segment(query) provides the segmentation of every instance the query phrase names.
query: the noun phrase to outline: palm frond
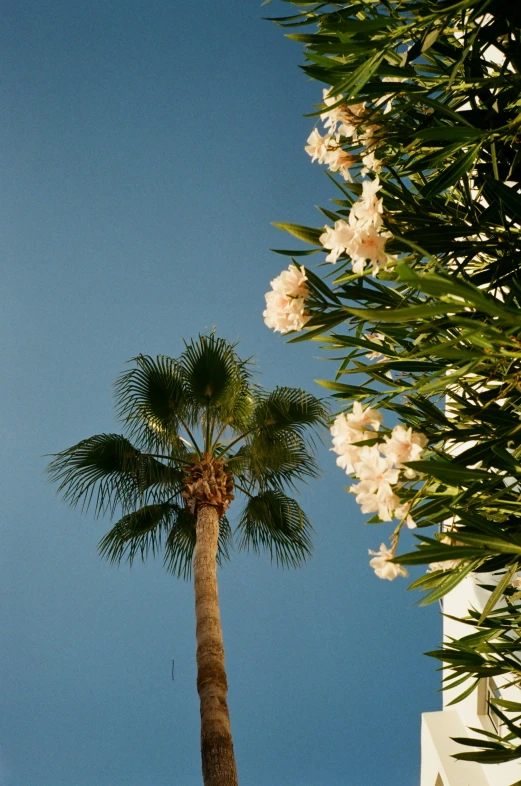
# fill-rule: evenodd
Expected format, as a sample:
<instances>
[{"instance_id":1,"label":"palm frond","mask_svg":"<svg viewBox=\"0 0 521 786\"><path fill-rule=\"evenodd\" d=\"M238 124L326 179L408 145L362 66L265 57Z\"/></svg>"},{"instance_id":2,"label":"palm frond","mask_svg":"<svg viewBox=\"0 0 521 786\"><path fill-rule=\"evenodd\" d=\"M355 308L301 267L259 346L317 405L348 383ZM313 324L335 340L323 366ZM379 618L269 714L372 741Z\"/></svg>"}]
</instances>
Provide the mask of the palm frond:
<instances>
[{"instance_id":1,"label":"palm frond","mask_svg":"<svg viewBox=\"0 0 521 786\"><path fill-rule=\"evenodd\" d=\"M138 450L127 438L117 434L99 434L91 437L55 455L49 464L48 471L52 480L60 483L58 490L71 505L75 506L81 501L84 508L88 508L94 502L96 516L108 511L112 516L117 505L121 505L124 511L134 507L140 498L142 499L148 490L155 486L159 488L168 487L170 495L180 493L183 475L181 470L164 464Z\"/></svg>"},{"instance_id":2,"label":"palm frond","mask_svg":"<svg viewBox=\"0 0 521 786\"><path fill-rule=\"evenodd\" d=\"M116 397L118 416L127 427L131 436L137 435L146 446L155 446L176 445L182 452L183 444L178 437L182 420L187 416L188 404L184 387L181 368L177 360L164 356L153 357L140 355L133 359L136 365L119 376L115 384Z\"/></svg>"},{"instance_id":3,"label":"palm frond","mask_svg":"<svg viewBox=\"0 0 521 786\"><path fill-rule=\"evenodd\" d=\"M312 550L310 534L312 526L297 502L279 490L273 489L261 493L248 501L237 528L239 538L238 545L240 549L251 549L258 553L263 549L269 552L271 559L284 567L299 567L310 555Z\"/></svg>"},{"instance_id":4,"label":"palm frond","mask_svg":"<svg viewBox=\"0 0 521 786\"><path fill-rule=\"evenodd\" d=\"M281 430L290 430L300 434L307 432L310 428L317 429L327 426L328 409L324 402L300 389L287 387L277 387L274 391L261 398L253 414L253 421L257 427L269 433L275 433Z\"/></svg>"},{"instance_id":5,"label":"palm frond","mask_svg":"<svg viewBox=\"0 0 521 786\"><path fill-rule=\"evenodd\" d=\"M179 505L168 503L146 505L120 519L99 543L99 549L100 555L106 558L112 563L121 563L125 558L131 566L138 552L144 562L150 551L154 557L160 549L163 541L180 510Z\"/></svg>"},{"instance_id":6,"label":"palm frond","mask_svg":"<svg viewBox=\"0 0 521 786\"><path fill-rule=\"evenodd\" d=\"M195 517L184 508L179 509L165 544L165 551L164 564L167 570L179 578L187 580L191 579L193 558L196 541ZM220 566L229 559L229 551L232 540L232 533L227 517L222 517L219 522L219 530L217 562Z\"/></svg>"},{"instance_id":7,"label":"palm frond","mask_svg":"<svg viewBox=\"0 0 521 786\"><path fill-rule=\"evenodd\" d=\"M250 373L248 369L248 361L242 361L236 354L234 345L212 335L200 335L198 340L187 343L180 359L183 371L185 385L196 413L210 411L213 417L221 424L227 423L233 428L235 424L245 420L251 410Z\"/></svg>"},{"instance_id":8,"label":"palm frond","mask_svg":"<svg viewBox=\"0 0 521 786\"><path fill-rule=\"evenodd\" d=\"M296 482L319 476L319 469L315 457L300 434L289 430L283 429L275 433L264 430L258 431L249 436L246 444L233 456L227 460L230 469L244 480L247 476L252 485L263 488L272 486L282 489L286 486L294 488Z\"/></svg>"}]
</instances>

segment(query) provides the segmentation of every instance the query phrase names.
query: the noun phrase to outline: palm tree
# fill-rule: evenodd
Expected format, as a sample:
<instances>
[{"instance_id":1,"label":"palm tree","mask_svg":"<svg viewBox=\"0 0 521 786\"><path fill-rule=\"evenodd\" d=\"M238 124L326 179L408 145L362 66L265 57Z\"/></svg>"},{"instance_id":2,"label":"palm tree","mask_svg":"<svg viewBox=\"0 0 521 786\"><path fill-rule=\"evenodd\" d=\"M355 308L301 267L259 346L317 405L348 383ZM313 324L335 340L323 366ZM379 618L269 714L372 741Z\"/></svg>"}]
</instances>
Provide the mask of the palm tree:
<instances>
[{"instance_id":1,"label":"palm tree","mask_svg":"<svg viewBox=\"0 0 521 786\"><path fill-rule=\"evenodd\" d=\"M317 475L312 442L305 433L326 423L327 411L315 397L295 388L279 387L269 394L252 381L249 361L240 360L231 344L210 334L186 344L180 358L138 356L116 382L117 411L127 434L97 434L54 456L48 470L70 504L94 505L97 514L123 514L99 544L100 553L115 564L164 549L165 567L179 577L190 578L193 567L197 642L197 686L200 699L202 772L205 786L234 786L238 783L227 701L227 683L218 597L217 566L228 558L232 535L226 512L237 491L246 499L235 533L239 548L264 549L282 566L299 566L311 552L310 522L294 498L288 495L297 482Z\"/></svg>"}]
</instances>

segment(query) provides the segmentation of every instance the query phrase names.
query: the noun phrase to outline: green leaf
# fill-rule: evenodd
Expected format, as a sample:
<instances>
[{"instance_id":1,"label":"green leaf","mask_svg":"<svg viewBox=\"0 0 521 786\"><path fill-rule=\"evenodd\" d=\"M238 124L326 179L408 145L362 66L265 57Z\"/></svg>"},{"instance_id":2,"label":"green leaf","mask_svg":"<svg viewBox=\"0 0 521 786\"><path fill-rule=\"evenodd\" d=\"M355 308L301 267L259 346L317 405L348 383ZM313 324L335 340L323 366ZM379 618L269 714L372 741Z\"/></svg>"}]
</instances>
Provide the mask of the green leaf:
<instances>
[{"instance_id":1,"label":"green leaf","mask_svg":"<svg viewBox=\"0 0 521 786\"><path fill-rule=\"evenodd\" d=\"M457 539L463 543L468 543L469 545L482 546L493 553L506 554L521 554L521 545L517 544L511 539L503 539L486 535L480 533L476 534L463 530L458 533Z\"/></svg>"},{"instance_id":2,"label":"green leaf","mask_svg":"<svg viewBox=\"0 0 521 786\"><path fill-rule=\"evenodd\" d=\"M458 569L446 573L443 582L440 583L438 587L434 589L426 596L422 599L419 605L424 606L428 605L439 600L456 586L471 572L476 568L480 561L481 560L474 560L474 561Z\"/></svg>"},{"instance_id":3,"label":"green leaf","mask_svg":"<svg viewBox=\"0 0 521 786\"><path fill-rule=\"evenodd\" d=\"M378 391L368 388L357 386L326 380L315 380L318 384L327 389L336 391L345 394L347 398L351 397L362 398L366 398L373 395L378 395Z\"/></svg>"},{"instance_id":4,"label":"green leaf","mask_svg":"<svg viewBox=\"0 0 521 786\"><path fill-rule=\"evenodd\" d=\"M348 78L340 82L336 87L338 92L345 93L348 100L357 96L372 76L378 69L386 54L385 49L377 52L363 62L353 72Z\"/></svg>"},{"instance_id":5,"label":"green leaf","mask_svg":"<svg viewBox=\"0 0 521 786\"><path fill-rule=\"evenodd\" d=\"M343 18L341 26L341 33L339 33L340 40L348 40L351 36L369 33L396 25L396 20L389 16L378 15L373 19L368 19L361 21L354 19Z\"/></svg>"},{"instance_id":6,"label":"green leaf","mask_svg":"<svg viewBox=\"0 0 521 786\"><path fill-rule=\"evenodd\" d=\"M274 253L281 255L292 257L299 257L312 255L318 253L320 249L304 250L295 250L273 249L269 249Z\"/></svg>"},{"instance_id":7,"label":"green leaf","mask_svg":"<svg viewBox=\"0 0 521 786\"><path fill-rule=\"evenodd\" d=\"M470 686L457 696L449 702L448 702L446 706L451 706L456 704L463 700L473 693L479 683L479 679L474 680Z\"/></svg>"},{"instance_id":8,"label":"green leaf","mask_svg":"<svg viewBox=\"0 0 521 786\"><path fill-rule=\"evenodd\" d=\"M466 126L456 126L441 124L434 127L423 129L414 134L415 138L424 141L460 142L461 143L470 142L482 137L484 135L482 130Z\"/></svg>"},{"instance_id":9,"label":"green leaf","mask_svg":"<svg viewBox=\"0 0 521 786\"><path fill-rule=\"evenodd\" d=\"M115 383L116 401L119 417L130 431L131 436L142 438L151 444L169 444L174 441L179 431L180 421L187 413L188 403L182 377L182 371L179 363L171 358L164 356L153 357L140 355L132 360L134 367L120 375Z\"/></svg>"},{"instance_id":10,"label":"green leaf","mask_svg":"<svg viewBox=\"0 0 521 786\"><path fill-rule=\"evenodd\" d=\"M511 581L518 568L518 564L516 563L507 570L496 586L494 590L490 595L485 605L478 621L478 625L481 625L493 608L503 595L504 591ZM519 552L521 554L521 547Z\"/></svg>"},{"instance_id":11,"label":"green leaf","mask_svg":"<svg viewBox=\"0 0 521 786\"><path fill-rule=\"evenodd\" d=\"M508 215L517 222L521 221L521 197L517 192L514 187L511 187L487 174L485 178L488 194L494 194L501 200Z\"/></svg>"},{"instance_id":12,"label":"green leaf","mask_svg":"<svg viewBox=\"0 0 521 786\"><path fill-rule=\"evenodd\" d=\"M422 190L422 198L427 199L446 190L455 184L465 173L470 172L481 147L481 143L477 143L466 153L462 154L456 161L439 174L432 178Z\"/></svg>"},{"instance_id":13,"label":"green leaf","mask_svg":"<svg viewBox=\"0 0 521 786\"><path fill-rule=\"evenodd\" d=\"M452 486L462 483L467 483L482 480L493 477L483 470L469 469L452 462L427 460L418 460L420 461L407 462L406 466L410 467L416 471L439 479L448 483Z\"/></svg>"},{"instance_id":14,"label":"green leaf","mask_svg":"<svg viewBox=\"0 0 521 786\"><path fill-rule=\"evenodd\" d=\"M427 305L413 306L408 308L394 309L372 309L368 308L364 309L353 308L345 306L345 310L349 313L375 324L382 322L399 323L423 320L439 315L444 314L451 309L448 304Z\"/></svg>"},{"instance_id":15,"label":"green leaf","mask_svg":"<svg viewBox=\"0 0 521 786\"><path fill-rule=\"evenodd\" d=\"M442 27L433 27L425 36L423 40L421 48L421 52L423 53L430 49L436 41L442 31Z\"/></svg>"},{"instance_id":16,"label":"green leaf","mask_svg":"<svg viewBox=\"0 0 521 786\"><path fill-rule=\"evenodd\" d=\"M315 245L320 245L320 241L319 239L322 232L321 230L317 230L313 228L293 223L272 222L272 225L279 229L287 232L305 242Z\"/></svg>"},{"instance_id":17,"label":"green leaf","mask_svg":"<svg viewBox=\"0 0 521 786\"><path fill-rule=\"evenodd\" d=\"M434 562L456 559L470 559L480 557L480 559L487 556L485 548L474 548L466 546L442 546L441 543L439 547L422 547L417 550L400 555L392 560L398 564L409 565L416 565L427 564Z\"/></svg>"},{"instance_id":18,"label":"green leaf","mask_svg":"<svg viewBox=\"0 0 521 786\"><path fill-rule=\"evenodd\" d=\"M156 460L154 457L140 451L125 437L117 434L101 434L89 438L55 455L49 465L48 470L51 480L60 483L58 490L71 505L75 506L81 502L85 510L94 502L96 516L108 512L112 516L118 504L127 510L143 500L150 488L153 496L153 487L167 486L173 494L180 493L184 473L179 467L168 465Z\"/></svg>"},{"instance_id":19,"label":"green leaf","mask_svg":"<svg viewBox=\"0 0 521 786\"><path fill-rule=\"evenodd\" d=\"M497 764L521 758L521 747L512 750L508 749L504 749L500 752L490 751L484 751L468 752L453 754L453 758L462 761L473 761L484 764Z\"/></svg>"},{"instance_id":20,"label":"green leaf","mask_svg":"<svg viewBox=\"0 0 521 786\"><path fill-rule=\"evenodd\" d=\"M339 305L340 301L336 294L330 289L324 281L311 270L306 267L304 269L308 280L311 286L328 300L330 300Z\"/></svg>"},{"instance_id":21,"label":"green leaf","mask_svg":"<svg viewBox=\"0 0 521 786\"><path fill-rule=\"evenodd\" d=\"M279 491L272 490L263 492L249 499L237 529L239 537L238 545L240 549L253 549L257 554L261 550L267 550L272 560L284 567L298 567L311 555L311 541L310 536L311 524L296 501Z\"/></svg>"},{"instance_id":22,"label":"green leaf","mask_svg":"<svg viewBox=\"0 0 521 786\"><path fill-rule=\"evenodd\" d=\"M462 738L458 737L456 738L450 738L455 742L459 744L471 747L475 747L488 748L492 750L503 750L505 746L501 743L490 740L481 739L477 738Z\"/></svg>"},{"instance_id":23,"label":"green leaf","mask_svg":"<svg viewBox=\"0 0 521 786\"><path fill-rule=\"evenodd\" d=\"M308 428L326 427L328 412L326 405L317 398L298 388L277 387L273 392L261 397L252 415L252 421L255 426L272 434L274 439L278 438L280 430L294 430L302 435Z\"/></svg>"},{"instance_id":24,"label":"green leaf","mask_svg":"<svg viewBox=\"0 0 521 786\"><path fill-rule=\"evenodd\" d=\"M197 340L185 342L185 348L180 358L180 362L183 374L184 389L190 402L191 421L213 417L221 424L225 424L239 429L244 425L253 405L250 387L250 374L247 363L240 360L233 345L225 340L212 335L199 335ZM210 446L205 438L205 449L209 450Z\"/></svg>"}]
</instances>

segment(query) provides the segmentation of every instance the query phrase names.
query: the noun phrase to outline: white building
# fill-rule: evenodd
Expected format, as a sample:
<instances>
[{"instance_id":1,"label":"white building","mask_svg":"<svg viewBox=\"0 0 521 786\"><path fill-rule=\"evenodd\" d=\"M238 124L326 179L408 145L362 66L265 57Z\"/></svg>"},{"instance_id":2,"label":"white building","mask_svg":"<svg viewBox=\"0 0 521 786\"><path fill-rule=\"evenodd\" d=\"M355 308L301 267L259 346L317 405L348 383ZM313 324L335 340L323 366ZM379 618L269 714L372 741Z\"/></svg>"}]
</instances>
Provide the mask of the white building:
<instances>
[{"instance_id":1,"label":"white building","mask_svg":"<svg viewBox=\"0 0 521 786\"><path fill-rule=\"evenodd\" d=\"M431 712L422 714L421 747L421 786L510 786L521 781L521 760L493 765L454 760L451 755L471 748L452 742L452 737L479 737L470 727L501 734L501 726L498 718L489 712L488 699L490 695L506 697L519 701L518 689L514 687L501 688L503 679L482 679L476 689L466 698L451 707L446 705L466 687L461 685L454 689L443 692L443 709L438 712ZM488 593L478 587L476 579L470 574L457 587L445 596L443 604L444 613L460 618L466 617L469 609L483 610ZM443 617L444 638L460 638L472 632L468 625ZM490 577L480 573L479 582L492 583ZM513 696L512 691L518 694Z\"/></svg>"}]
</instances>

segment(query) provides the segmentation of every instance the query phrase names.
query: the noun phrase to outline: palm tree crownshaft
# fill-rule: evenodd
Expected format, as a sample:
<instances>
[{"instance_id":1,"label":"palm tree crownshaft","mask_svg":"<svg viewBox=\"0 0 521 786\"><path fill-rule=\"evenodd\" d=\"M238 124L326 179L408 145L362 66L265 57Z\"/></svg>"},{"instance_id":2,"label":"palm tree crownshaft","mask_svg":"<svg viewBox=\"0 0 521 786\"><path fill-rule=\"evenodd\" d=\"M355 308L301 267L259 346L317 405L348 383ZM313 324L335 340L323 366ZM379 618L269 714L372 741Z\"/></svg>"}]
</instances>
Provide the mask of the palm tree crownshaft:
<instances>
[{"instance_id":1,"label":"palm tree crownshaft","mask_svg":"<svg viewBox=\"0 0 521 786\"><path fill-rule=\"evenodd\" d=\"M224 651L220 618L216 565L216 560L219 530L219 516L215 506L201 505L197 509L196 540L193 564L197 647L197 687L200 699L201 729L201 751L204 786L238 786L238 782L227 701L227 682L224 664Z\"/></svg>"},{"instance_id":2,"label":"palm tree crownshaft","mask_svg":"<svg viewBox=\"0 0 521 786\"><path fill-rule=\"evenodd\" d=\"M216 507L218 519L222 518L230 503L234 498L233 490L234 486L232 473L226 470L224 461L214 458L210 453L204 453L200 460L195 458L185 476L185 484L182 494L187 508L192 515L196 515L199 506L203 504Z\"/></svg>"}]
</instances>

